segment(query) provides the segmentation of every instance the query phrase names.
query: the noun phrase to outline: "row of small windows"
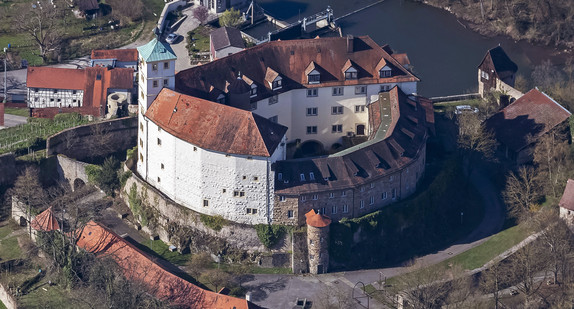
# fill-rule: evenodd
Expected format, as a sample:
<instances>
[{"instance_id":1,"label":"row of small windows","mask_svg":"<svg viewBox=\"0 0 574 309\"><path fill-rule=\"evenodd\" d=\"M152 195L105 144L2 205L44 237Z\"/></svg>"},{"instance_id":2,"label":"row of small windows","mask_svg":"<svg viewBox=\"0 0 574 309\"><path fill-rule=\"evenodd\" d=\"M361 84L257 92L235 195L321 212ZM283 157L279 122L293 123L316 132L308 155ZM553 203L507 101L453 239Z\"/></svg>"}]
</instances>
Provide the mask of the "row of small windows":
<instances>
[{"instance_id":1,"label":"row of small windows","mask_svg":"<svg viewBox=\"0 0 574 309\"><path fill-rule=\"evenodd\" d=\"M332 106L331 109L331 115L339 115L344 114L344 107L342 106ZM318 116L318 107L309 107L307 108L306 109L306 116ZM365 106L363 105L355 105L354 107L355 113L360 113L365 112Z\"/></svg>"},{"instance_id":2,"label":"row of small windows","mask_svg":"<svg viewBox=\"0 0 574 309\"><path fill-rule=\"evenodd\" d=\"M341 124L336 124L331 126L331 133L342 133L343 131L343 125ZM317 126L307 126L306 129L306 134L317 134L318 130L317 131Z\"/></svg>"},{"instance_id":3,"label":"row of small windows","mask_svg":"<svg viewBox=\"0 0 574 309\"><path fill-rule=\"evenodd\" d=\"M152 85L153 83L153 88L157 88L159 85L159 81L157 80L153 80ZM169 85L169 80L167 79L163 79L163 86L167 86L166 87Z\"/></svg>"},{"instance_id":4,"label":"row of small windows","mask_svg":"<svg viewBox=\"0 0 574 309\"><path fill-rule=\"evenodd\" d=\"M332 96L340 96L344 95L344 87L333 87L332 90ZM307 97L317 97L318 95L318 88L314 88L310 89L307 89ZM365 86L355 86L355 94L366 94L367 87Z\"/></svg>"},{"instance_id":5,"label":"row of small windows","mask_svg":"<svg viewBox=\"0 0 574 309\"><path fill-rule=\"evenodd\" d=\"M157 71L158 69L158 63L153 63L152 65L152 69L153 71ZM169 69L169 62L163 62L163 68L165 69Z\"/></svg>"},{"instance_id":6,"label":"row of small windows","mask_svg":"<svg viewBox=\"0 0 574 309\"><path fill-rule=\"evenodd\" d=\"M57 89L52 89L52 91L55 95L56 94L60 91ZM34 90L33 91L37 93L38 91L39 93L40 88L34 88ZM77 94L77 90L72 90L72 94ZM64 93L68 91L70 90L63 90L63 94Z\"/></svg>"}]
</instances>

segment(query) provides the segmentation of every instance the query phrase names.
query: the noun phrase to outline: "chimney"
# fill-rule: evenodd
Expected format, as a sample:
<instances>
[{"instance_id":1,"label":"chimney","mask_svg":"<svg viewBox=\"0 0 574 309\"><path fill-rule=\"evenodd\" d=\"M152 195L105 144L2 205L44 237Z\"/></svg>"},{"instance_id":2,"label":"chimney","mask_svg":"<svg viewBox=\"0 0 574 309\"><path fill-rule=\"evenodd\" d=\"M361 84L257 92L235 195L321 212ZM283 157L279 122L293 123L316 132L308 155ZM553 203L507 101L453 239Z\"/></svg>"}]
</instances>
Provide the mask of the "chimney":
<instances>
[{"instance_id":1,"label":"chimney","mask_svg":"<svg viewBox=\"0 0 574 309\"><path fill-rule=\"evenodd\" d=\"M354 39L353 35L347 35L347 53L353 53L354 51Z\"/></svg>"},{"instance_id":2,"label":"chimney","mask_svg":"<svg viewBox=\"0 0 574 309\"><path fill-rule=\"evenodd\" d=\"M246 297L245 295L246 300L250 302L251 300L251 292L246 293Z\"/></svg>"}]
</instances>

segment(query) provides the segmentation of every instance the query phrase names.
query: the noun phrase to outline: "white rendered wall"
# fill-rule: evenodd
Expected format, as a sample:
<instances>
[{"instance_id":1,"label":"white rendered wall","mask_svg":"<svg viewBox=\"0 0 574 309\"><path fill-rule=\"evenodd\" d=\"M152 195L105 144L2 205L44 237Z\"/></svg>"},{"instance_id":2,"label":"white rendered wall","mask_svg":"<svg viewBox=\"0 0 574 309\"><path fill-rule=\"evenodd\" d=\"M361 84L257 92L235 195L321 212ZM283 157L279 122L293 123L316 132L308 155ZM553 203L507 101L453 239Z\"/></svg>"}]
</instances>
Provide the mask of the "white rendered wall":
<instances>
[{"instance_id":1,"label":"white rendered wall","mask_svg":"<svg viewBox=\"0 0 574 309\"><path fill-rule=\"evenodd\" d=\"M212 215L220 215L229 220L241 223L249 224L268 223L272 215L274 188L274 172L270 170L272 161L285 158L285 146L281 144L270 158L262 157L251 157L240 155L232 155L203 149L179 139L160 129L152 121L147 121L147 146L143 153L143 162L138 162L138 171L146 181L180 204L201 213ZM234 192L243 192L243 196L234 196ZM209 206L204 206L204 200L208 200ZM253 214L255 208L257 213Z\"/></svg>"},{"instance_id":2,"label":"white rendered wall","mask_svg":"<svg viewBox=\"0 0 574 309\"><path fill-rule=\"evenodd\" d=\"M60 107L79 107L83 106L83 90L54 89L36 88L28 88L28 94L27 92L28 100L28 107L33 108Z\"/></svg>"},{"instance_id":3,"label":"white rendered wall","mask_svg":"<svg viewBox=\"0 0 574 309\"><path fill-rule=\"evenodd\" d=\"M144 113L155 99L163 87L171 89L175 89L175 60L151 62L146 62L140 57L140 66L138 82L138 102L140 106L140 112ZM164 63L168 63L168 68L164 68ZM157 69L153 70L154 64L157 65ZM155 88L154 86L154 81L158 82ZM164 85L164 80L167 80L167 85Z\"/></svg>"},{"instance_id":4,"label":"white rendered wall","mask_svg":"<svg viewBox=\"0 0 574 309\"><path fill-rule=\"evenodd\" d=\"M384 85L390 89L396 84L373 84L371 85L357 85L366 87L366 94L355 94L355 86L344 86L343 95L337 96L332 95L334 87L326 87L316 88L319 96L313 97L307 97L307 89L297 89L278 95L278 103L269 105L269 98L258 101L257 108L253 111L263 117L268 118L278 115L278 122L288 127L287 140L301 139L301 141L314 140L321 142L328 150L334 143L341 143L341 137L347 135L347 132L357 133L357 125L361 124L365 125L365 134L369 134L368 112L365 104L378 100L378 94ZM398 84L402 91L408 94L416 93L416 81ZM343 114L332 115L332 106L343 106ZM307 116L307 108L318 107L317 116ZM317 126L317 134L307 134L307 126ZM332 132L332 125L343 125L342 132ZM364 111L356 113L354 108L358 106L365 106Z\"/></svg>"},{"instance_id":5,"label":"white rendered wall","mask_svg":"<svg viewBox=\"0 0 574 309\"><path fill-rule=\"evenodd\" d=\"M219 59L235 53L239 52L243 50L243 48L233 47L234 46L231 46L227 47L217 51L215 51L215 57Z\"/></svg>"}]
</instances>

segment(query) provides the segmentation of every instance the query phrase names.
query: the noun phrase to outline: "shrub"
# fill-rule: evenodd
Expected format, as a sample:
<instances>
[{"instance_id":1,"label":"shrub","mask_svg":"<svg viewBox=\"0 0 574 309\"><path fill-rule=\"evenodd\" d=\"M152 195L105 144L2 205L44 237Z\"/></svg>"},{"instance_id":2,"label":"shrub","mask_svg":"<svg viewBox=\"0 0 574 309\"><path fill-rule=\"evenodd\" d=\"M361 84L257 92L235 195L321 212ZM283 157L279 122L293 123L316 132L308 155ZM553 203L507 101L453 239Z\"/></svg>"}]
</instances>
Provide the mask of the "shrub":
<instances>
[{"instance_id":1,"label":"shrub","mask_svg":"<svg viewBox=\"0 0 574 309\"><path fill-rule=\"evenodd\" d=\"M220 231L223 227L224 226L228 224L227 220L223 218L224 217L218 215L212 216L201 214L200 217L201 222L206 226L214 230L215 231Z\"/></svg>"},{"instance_id":2,"label":"shrub","mask_svg":"<svg viewBox=\"0 0 574 309\"><path fill-rule=\"evenodd\" d=\"M93 165L89 165L85 167L86 173L90 182L96 185L101 189L107 194L111 196L114 196L114 191L120 187L120 180L118 176L118 171L120 167L120 162L116 158L112 157L107 157L102 166Z\"/></svg>"},{"instance_id":3,"label":"shrub","mask_svg":"<svg viewBox=\"0 0 574 309\"><path fill-rule=\"evenodd\" d=\"M283 238L283 237L287 231L287 227L280 225L258 224L255 227L258 236L262 244L267 248L271 248L277 244L279 240Z\"/></svg>"}]
</instances>

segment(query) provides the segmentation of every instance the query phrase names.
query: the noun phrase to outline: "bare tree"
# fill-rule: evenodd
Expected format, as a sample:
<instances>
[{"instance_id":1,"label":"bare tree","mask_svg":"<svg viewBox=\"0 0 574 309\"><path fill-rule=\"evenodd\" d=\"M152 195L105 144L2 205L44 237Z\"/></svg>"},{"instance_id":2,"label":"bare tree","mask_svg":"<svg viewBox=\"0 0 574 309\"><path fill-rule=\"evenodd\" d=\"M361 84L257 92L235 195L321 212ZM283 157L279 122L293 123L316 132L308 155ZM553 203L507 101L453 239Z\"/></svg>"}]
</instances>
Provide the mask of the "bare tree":
<instances>
[{"instance_id":1,"label":"bare tree","mask_svg":"<svg viewBox=\"0 0 574 309\"><path fill-rule=\"evenodd\" d=\"M546 193L556 199L562 192L572 166L568 141L567 124L564 122L553 129L549 132L539 137L536 141L533 153L533 160L537 167L537 172L540 176L541 181L544 185Z\"/></svg>"},{"instance_id":2,"label":"bare tree","mask_svg":"<svg viewBox=\"0 0 574 309\"><path fill-rule=\"evenodd\" d=\"M201 5L199 6L193 10L193 16L201 23L199 24L204 24L207 20L209 16L209 12L207 8L204 6Z\"/></svg>"},{"instance_id":3,"label":"bare tree","mask_svg":"<svg viewBox=\"0 0 574 309\"><path fill-rule=\"evenodd\" d=\"M62 42L62 35L59 23L62 19L63 11L55 7L48 1L39 1L31 7L29 3L21 5L19 14L14 17L14 27L17 31L25 33L36 43L39 49L39 55L45 64L47 62L49 53L60 50Z\"/></svg>"},{"instance_id":4,"label":"bare tree","mask_svg":"<svg viewBox=\"0 0 574 309\"><path fill-rule=\"evenodd\" d=\"M517 172L511 172L507 177L505 189L502 193L504 201L509 207L508 211L512 217L524 219L530 217L532 209L540 197L540 189L538 184L535 169L529 166L521 166Z\"/></svg>"},{"instance_id":5,"label":"bare tree","mask_svg":"<svg viewBox=\"0 0 574 309\"><path fill-rule=\"evenodd\" d=\"M27 167L21 175L17 177L14 186L11 190L11 195L17 198L18 201L17 205L22 212L26 214L26 220L28 224L30 235L31 233L31 224L33 211L40 210L40 208L47 206L46 199L46 192L40 182L38 169L34 167Z\"/></svg>"},{"instance_id":6,"label":"bare tree","mask_svg":"<svg viewBox=\"0 0 574 309\"><path fill-rule=\"evenodd\" d=\"M538 239L546 249L545 251L548 255L547 261L548 263L548 269L553 273L553 283L555 284L566 281L569 276L570 266L572 262L573 240L573 236L563 220L559 219L556 209L543 209L532 219L531 226L535 231L540 233ZM559 274L562 274L562 280L559 280Z\"/></svg>"},{"instance_id":7,"label":"bare tree","mask_svg":"<svg viewBox=\"0 0 574 309\"><path fill-rule=\"evenodd\" d=\"M470 175L472 166L474 166L478 160L494 160L494 156L497 143L494 135L491 131L487 130L478 113L463 113L458 115L457 120L459 129L458 140L458 145L463 157L464 164L466 168L466 172Z\"/></svg>"},{"instance_id":8,"label":"bare tree","mask_svg":"<svg viewBox=\"0 0 574 309\"><path fill-rule=\"evenodd\" d=\"M142 0L121 1L123 0L108 0L107 3L111 5L112 11L112 15L115 19L119 20L121 25L126 25L131 22L135 22L139 20L143 17L144 7Z\"/></svg>"},{"instance_id":9,"label":"bare tree","mask_svg":"<svg viewBox=\"0 0 574 309\"><path fill-rule=\"evenodd\" d=\"M451 274L438 267L430 267L423 265L417 263L410 267L410 272L400 277L399 282L395 288L395 294L400 296L410 304L413 309L422 309L439 308L446 304L446 300L449 294L452 290L452 286L447 280Z\"/></svg>"},{"instance_id":10,"label":"bare tree","mask_svg":"<svg viewBox=\"0 0 574 309\"><path fill-rule=\"evenodd\" d=\"M510 272L512 280L518 283L514 286L525 296L525 307L528 309L536 294L545 282L546 274L545 270L546 266L546 252L539 242L534 242L519 250L513 255L510 261Z\"/></svg>"},{"instance_id":11,"label":"bare tree","mask_svg":"<svg viewBox=\"0 0 574 309\"><path fill-rule=\"evenodd\" d=\"M481 289L485 292L493 295L494 307L496 309L500 308L500 291L507 281L508 272L504 265L498 262L496 262L488 269L482 272L480 283Z\"/></svg>"},{"instance_id":12,"label":"bare tree","mask_svg":"<svg viewBox=\"0 0 574 309\"><path fill-rule=\"evenodd\" d=\"M227 285L231 282L231 276L227 273L226 272L219 269L211 269L206 271L200 276L201 280L199 281L205 282L213 286L215 290L215 292L218 292L220 288L221 288Z\"/></svg>"}]
</instances>

